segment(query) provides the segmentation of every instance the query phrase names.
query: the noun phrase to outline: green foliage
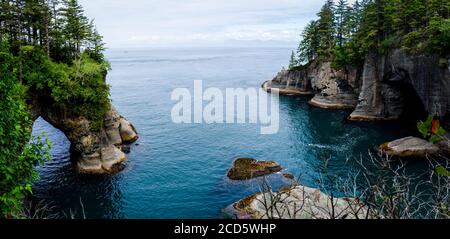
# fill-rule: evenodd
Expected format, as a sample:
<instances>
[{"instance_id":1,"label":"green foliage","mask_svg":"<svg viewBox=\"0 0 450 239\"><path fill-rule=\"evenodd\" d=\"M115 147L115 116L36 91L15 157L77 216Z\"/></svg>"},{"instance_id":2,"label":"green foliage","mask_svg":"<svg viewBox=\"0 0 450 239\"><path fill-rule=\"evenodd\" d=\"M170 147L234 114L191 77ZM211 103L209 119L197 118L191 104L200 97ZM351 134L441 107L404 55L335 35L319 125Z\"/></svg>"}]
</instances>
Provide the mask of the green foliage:
<instances>
[{"instance_id":1,"label":"green foliage","mask_svg":"<svg viewBox=\"0 0 450 239\"><path fill-rule=\"evenodd\" d=\"M40 164L46 159L50 158L49 153L50 143L40 137L31 138L31 127L32 123L23 99L25 90L23 86L18 82L15 74L13 57L8 53L0 53L0 218L14 218L21 217L22 200L31 192L31 184L37 177L34 167Z\"/></svg>"},{"instance_id":2,"label":"green foliage","mask_svg":"<svg viewBox=\"0 0 450 239\"><path fill-rule=\"evenodd\" d=\"M59 65L56 70L61 72L60 77L50 83L51 95L54 101L55 106L74 116L81 115L87 117L91 122L91 129L98 130L103 126L103 118L106 112L110 110L109 90L109 86L105 81L106 74L109 66L106 62L102 63L98 63L85 54L83 54L82 58L74 61L73 65L69 68ZM67 77L61 76L63 74L67 74Z\"/></svg>"},{"instance_id":3,"label":"green foliage","mask_svg":"<svg viewBox=\"0 0 450 239\"><path fill-rule=\"evenodd\" d=\"M423 138L428 140L429 142L433 143L437 143L441 141L442 141L444 135L447 133L444 128L440 126L439 120L435 119L434 117L430 115L427 119L426 121L420 121L417 125L418 131L422 134Z\"/></svg>"},{"instance_id":4,"label":"green foliage","mask_svg":"<svg viewBox=\"0 0 450 239\"><path fill-rule=\"evenodd\" d=\"M318 56L328 60L331 56L331 51L334 45L335 38L334 37L334 29L335 25L333 8L334 4L332 0L327 0L325 4L321 10L318 14L319 18L317 27L318 35L320 36L319 41Z\"/></svg>"},{"instance_id":5,"label":"green foliage","mask_svg":"<svg viewBox=\"0 0 450 239\"><path fill-rule=\"evenodd\" d=\"M380 50L378 51L382 54L386 54L392 49L399 48L401 45L401 37L395 34L395 35L390 36L382 41L380 45Z\"/></svg>"},{"instance_id":6,"label":"green foliage","mask_svg":"<svg viewBox=\"0 0 450 239\"><path fill-rule=\"evenodd\" d=\"M436 171L437 174L442 177L450 177L450 173L446 168L442 166L438 166L435 171Z\"/></svg>"},{"instance_id":7,"label":"green foliage","mask_svg":"<svg viewBox=\"0 0 450 239\"><path fill-rule=\"evenodd\" d=\"M441 17L433 17L430 22L430 25L428 30L429 34L428 45L428 51L433 53L434 52L440 52L446 54L450 54L450 19L445 19Z\"/></svg>"},{"instance_id":8,"label":"green foliage","mask_svg":"<svg viewBox=\"0 0 450 239\"><path fill-rule=\"evenodd\" d=\"M298 63L301 64L305 64L310 62L316 58L318 53L319 46L318 23L317 21L310 21L306 26L302 34L302 40L299 44L298 51L297 49L298 57Z\"/></svg>"},{"instance_id":9,"label":"green foliage","mask_svg":"<svg viewBox=\"0 0 450 239\"><path fill-rule=\"evenodd\" d=\"M99 63L91 58L88 53L83 54L80 59L76 59L70 66L62 63L53 63L44 53L40 48L31 46L24 46L22 48L23 80L29 88L30 91L36 91L50 99L53 106L62 111L69 116L86 116L91 122L91 126L93 130L98 130L102 125L104 115L109 109L110 102L109 97L109 87L106 83L105 78L110 65L106 62Z\"/></svg>"},{"instance_id":10,"label":"green foliage","mask_svg":"<svg viewBox=\"0 0 450 239\"><path fill-rule=\"evenodd\" d=\"M31 137L32 122L26 104L27 96L36 95L45 100L47 105L55 108L67 116L80 117L85 117L90 120L92 129L97 130L101 128L104 115L110 108L109 88L105 80L109 65L104 58L103 52L105 48L102 37L95 28L93 21L89 22L77 0L60 0L42 1L16 0L2 0L0 4L0 218L20 217L23 200L31 191L31 184L37 177L34 167L49 158L50 143L41 137Z\"/></svg>"},{"instance_id":11,"label":"green foliage","mask_svg":"<svg viewBox=\"0 0 450 239\"><path fill-rule=\"evenodd\" d=\"M448 58L450 51L450 21L449 17L450 7L449 1L439 0L370 0L356 1L353 5L349 5L346 0L338 0L335 7L333 1L327 0L318 15L318 19L308 24L304 30L298 50L298 61L303 64L315 60L333 60L333 67L342 68L347 66L360 64L368 54L387 54L394 49L402 48L407 49L414 54L437 54L444 58Z\"/></svg>"}]
</instances>

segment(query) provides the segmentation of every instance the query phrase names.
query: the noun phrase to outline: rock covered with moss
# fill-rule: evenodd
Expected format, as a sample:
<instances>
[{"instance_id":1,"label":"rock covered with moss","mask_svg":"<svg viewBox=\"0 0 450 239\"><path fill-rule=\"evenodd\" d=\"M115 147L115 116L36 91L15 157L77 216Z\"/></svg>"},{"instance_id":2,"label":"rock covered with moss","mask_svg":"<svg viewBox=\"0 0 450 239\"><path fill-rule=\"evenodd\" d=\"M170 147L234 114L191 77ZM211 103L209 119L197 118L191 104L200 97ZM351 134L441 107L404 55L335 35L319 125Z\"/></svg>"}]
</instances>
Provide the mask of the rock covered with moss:
<instances>
[{"instance_id":1,"label":"rock covered with moss","mask_svg":"<svg viewBox=\"0 0 450 239\"><path fill-rule=\"evenodd\" d=\"M234 161L232 168L228 172L227 177L233 180L246 180L254 178L272 174L278 172L282 170L281 166L277 163L273 161L257 161L256 159L248 158L241 158Z\"/></svg>"}]
</instances>

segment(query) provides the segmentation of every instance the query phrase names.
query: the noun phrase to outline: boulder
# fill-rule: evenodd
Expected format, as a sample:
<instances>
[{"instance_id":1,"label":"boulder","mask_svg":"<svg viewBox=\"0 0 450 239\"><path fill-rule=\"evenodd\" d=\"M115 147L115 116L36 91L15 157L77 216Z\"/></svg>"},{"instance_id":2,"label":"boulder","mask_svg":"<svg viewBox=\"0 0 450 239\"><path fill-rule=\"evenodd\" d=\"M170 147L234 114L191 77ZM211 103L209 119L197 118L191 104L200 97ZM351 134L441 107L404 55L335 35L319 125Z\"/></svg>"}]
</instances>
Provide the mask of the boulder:
<instances>
[{"instance_id":1,"label":"boulder","mask_svg":"<svg viewBox=\"0 0 450 239\"><path fill-rule=\"evenodd\" d=\"M121 117L120 122L120 136L122 140L123 143L129 144L135 142L138 138L138 136L134 127L134 126L125 119Z\"/></svg>"},{"instance_id":2,"label":"boulder","mask_svg":"<svg viewBox=\"0 0 450 239\"><path fill-rule=\"evenodd\" d=\"M277 163L272 161L257 161L256 159L248 158L241 158L234 161L232 168L228 172L227 177L233 180L246 180L267 175L278 172L282 170L281 166Z\"/></svg>"},{"instance_id":3,"label":"boulder","mask_svg":"<svg viewBox=\"0 0 450 239\"><path fill-rule=\"evenodd\" d=\"M225 213L233 217L238 218L263 219L363 219L367 218L368 208L356 198L334 198L320 191L320 190L298 185L275 192L259 193L243 199L226 208ZM334 217L332 216L334 210Z\"/></svg>"},{"instance_id":4,"label":"boulder","mask_svg":"<svg viewBox=\"0 0 450 239\"><path fill-rule=\"evenodd\" d=\"M440 148L436 145L429 142L423 139L418 138L414 137L408 137L397 140L381 145L378 150L381 152L390 156L403 157L424 157L437 154L440 152Z\"/></svg>"}]
</instances>

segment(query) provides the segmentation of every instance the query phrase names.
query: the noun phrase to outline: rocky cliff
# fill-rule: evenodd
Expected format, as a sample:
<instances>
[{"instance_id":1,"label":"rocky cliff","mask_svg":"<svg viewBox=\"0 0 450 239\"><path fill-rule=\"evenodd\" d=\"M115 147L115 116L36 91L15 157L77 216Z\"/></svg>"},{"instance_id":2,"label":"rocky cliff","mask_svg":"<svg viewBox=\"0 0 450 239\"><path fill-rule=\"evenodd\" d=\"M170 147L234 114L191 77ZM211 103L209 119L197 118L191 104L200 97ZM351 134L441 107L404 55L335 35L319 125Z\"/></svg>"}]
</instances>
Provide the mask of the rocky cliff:
<instances>
[{"instance_id":1,"label":"rocky cliff","mask_svg":"<svg viewBox=\"0 0 450 239\"><path fill-rule=\"evenodd\" d=\"M400 119L414 121L424 118L427 114L431 114L440 116L446 127L450 129L450 59L443 59L436 55L413 55L402 49L397 49L383 56L375 55L367 56L363 66L359 68L349 67L342 70L333 69L330 61L323 61L313 62L302 69L296 70L283 70L271 81L265 83L265 87L269 92L271 88L282 88L281 93L286 89L302 92L314 92L315 95L309 104L317 107L335 109L355 109L348 119L355 121L394 120Z\"/></svg>"},{"instance_id":2,"label":"rocky cliff","mask_svg":"<svg viewBox=\"0 0 450 239\"><path fill-rule=\"evenodd\" d=\"M331 62L327 61L321 61L312 63L302 69L290 70L283 70L272 80L265 83L264 88L269 91L272 88L279 88L281 94L296 95L315 95L311 101L311 105L324 108L339 109L354 109L358 102L359 85L358 76L358 70L355 68L350 68L343 70L336 70L331 67ZM292 93L294 92L299 92L296 94Z\"/></svg>"},{"instance_id":3,"label":"rocky cliff","mask_svg":"<svg viewBox=\"0 0 450 239\"><path fill-rule=\"evenodd\" d=\"M314 93L311 86L311 81L303 80L307 78L307 70L288 70L282 69L273 80L265 82L262 88L269 92L274 88L279 89L280 94L285 95L313 95Z\"/></svg>"},{"instance_id":4,"label":"rocky cliff","mask_svg":"<svg viewBox=\"0 0 450 239\"><path fill-rule=\"evenodd\" d=\"M78 171L84 173L111 173L120 170L126 158L125 154L120 150L125 144L129 144L137 140L138 136L136 131L132 124L119 114L113 106L104 117L102 129L96 130L92 130L90 121L84 117L70 117L59 111L42 103L40 100L34 99L31 103L31 112L34 119L41 117L65 134L71 143L71 149L74 162Z\"/></svg>"},{"instance_id":5,"label":"rocky cliff","mask_svg":"<svg viewBox=\"0 0 450 239\"><path fill-rule=\"evenodd\" d=\"M449 126L450 120L450 71L448 66L442 66L442 61L438 56L420 55L414 55L408 54L406 50L396 50L391 53L384 56L371 55L366 58L362 79L362 86L358 105L350 117L351 120L363 121L368 120L395 120L403 117L407 119L414 119L422 117L427 114L439 115L445 123Z\"/></svg>"}]
</instances>

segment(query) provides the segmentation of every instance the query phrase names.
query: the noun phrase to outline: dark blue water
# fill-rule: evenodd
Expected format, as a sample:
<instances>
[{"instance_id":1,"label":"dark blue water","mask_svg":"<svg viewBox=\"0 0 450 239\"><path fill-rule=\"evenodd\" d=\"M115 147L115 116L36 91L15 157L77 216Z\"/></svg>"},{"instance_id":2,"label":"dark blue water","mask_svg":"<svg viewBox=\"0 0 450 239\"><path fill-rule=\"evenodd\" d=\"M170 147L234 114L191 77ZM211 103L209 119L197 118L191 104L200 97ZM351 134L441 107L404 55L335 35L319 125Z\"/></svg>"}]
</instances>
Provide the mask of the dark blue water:
<instances>
[{"instance_id":1,"label":"dark blue water","mask_svg":"<svg viewBox=\"0 0 450 239\"><path fill-rule=\"evenodd\" d=\"M34 186L34 200L51 205L55 211L68 215L73 214L81 218L82 206L88 218L217 218L222 216L221 210L235 201L259 190L260 180L245 182L232 182L226 178L227 171L236 157L251 157L261 160L275 160L291 173L301 176L302 183L314 187L326 161L330 172L337 175L345 175L356 166L346 162L349 158L367 155L368 150L380 144L409 134L408 130L398 125L376 124L353 124L345 121L348 112L317 109L307 106L307 98L280 97L280 132L274 135L260 135L260 125L248 125L218 124L180 125L172 123L170 115L174 103L170 99L172 90L178 87L193 88L193 80L203 80L204 87L232 88L243 87L259 87L263 81L270 79L284 66L291 53L290 48L196 48L190 49L172 48L168 49L156 49L110 50L107 55L113 69L108 76L108 82L112 85L111 98L120 112L135 124L140 134L138 145L133 145L125 171L112 176L89 176L75 174L69 158L69 143L63 134L39 119L33 129L37 133L45 131L54 144L53 152L54 160L39 169L42 178ZM281 176L273 175L272 181L282 184Z\"/></svg>"}]
</instances>

